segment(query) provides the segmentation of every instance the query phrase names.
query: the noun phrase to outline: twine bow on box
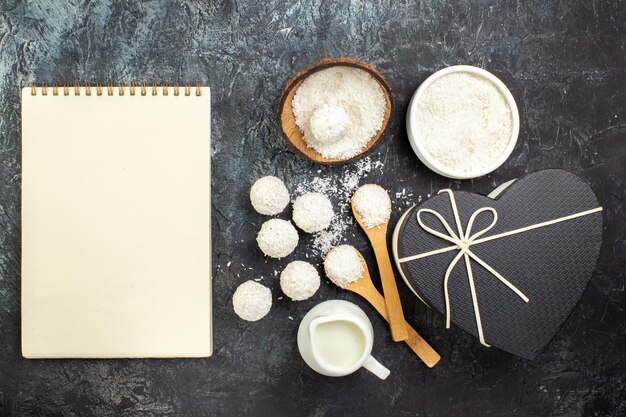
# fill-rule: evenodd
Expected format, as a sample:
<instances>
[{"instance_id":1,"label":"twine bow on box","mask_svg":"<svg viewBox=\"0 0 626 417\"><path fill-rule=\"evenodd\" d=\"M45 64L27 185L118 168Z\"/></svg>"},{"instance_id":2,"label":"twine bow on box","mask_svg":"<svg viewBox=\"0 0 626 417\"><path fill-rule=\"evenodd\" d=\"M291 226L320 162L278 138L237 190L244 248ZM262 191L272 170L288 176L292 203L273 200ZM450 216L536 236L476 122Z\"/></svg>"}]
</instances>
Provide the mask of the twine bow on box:
<instances>
[{"instance_id":1,"label":"twine bow on box","mask_svg":"<svg viewBox=\"0 0 626 417\"><path fill-rule=\"evenodd\" d=\"M510 289L525 302L530 302L525 294L483 260L471 251L471 247L483 243L555 224L602 211L602 207L599 207L548 221L481 238L479 238L493 228L498 220L498 213L493 207L483 207L476 210L470 217L465 231L462 226L454 194L450 189L444 189L438 193L448 193L457 229L457 233L453 230L444 217L436 211L431 209L419 209L416 215L418 223L422 229L431 234L452 243L453 245L424 253L401 258L397 261L403 263L455 250L459 251L447 268L444 278L444 294L446 313L446 328L450 328L451 320L448 284L451 273L461 258L464 258L471 294L474 313L480 343L489 347L485 340L481 320L478 300L472 270L471 260L473 260L484 268ZM432 214L441 222L448 234L442 233L424 224L421 216L425 213ZM480 214L487 212L493 216L492 222L485 228L472 234L472 228L476 219Z\"/></svg>"}]
</instances>

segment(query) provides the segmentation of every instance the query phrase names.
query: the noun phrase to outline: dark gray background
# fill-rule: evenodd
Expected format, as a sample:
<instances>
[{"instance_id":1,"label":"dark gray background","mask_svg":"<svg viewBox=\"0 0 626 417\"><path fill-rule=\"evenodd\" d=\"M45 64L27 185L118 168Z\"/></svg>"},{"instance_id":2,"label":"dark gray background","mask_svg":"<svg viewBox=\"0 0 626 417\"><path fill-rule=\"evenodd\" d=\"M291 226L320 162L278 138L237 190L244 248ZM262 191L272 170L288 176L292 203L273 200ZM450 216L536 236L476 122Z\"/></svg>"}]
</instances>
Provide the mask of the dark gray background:
<instances>
[{"instance_id":1,"label":"dark gray background","mask_svg":"<svg viewBox=\"0 0 626 417\"><path fill-rule=\"evenodd\" d=\"M625 5L623 1L384 1L373 4L359 1L240 2L162 1L39 1L2 0L0 10L0 415L12 416L160 416L171 415L338 416L342 415L411 416L622 416L626 413L624 275L626 263L624 205L626 172ZM252 211L246 194L253 178L272 173L285 179L291 189L311 175L340 175L352 167L318 167L288 152L281 139L275 114L281 89L293 74L323 57L353 56L373 64L386 77L395 94L396 108L387 137L371 156L385 165L369 177L394 193L406 187L416 199L444 187L486 193L505 180L546 167L569 169L588 180L605 209L604 242L599 262L587 291L556 338L535 361L523 360L497 350L484 348L457 328L445 332L443 319L417 302L402 284L401 293L407 318L440 352L444 360L435 369L427 369L406 347L390 342L385 324L358 297L343 293L325 282L312 300L296 303L282 299L273 271L306 254L307 237L296 253L286 260L265 262L253 239L263 219ZM19 319L20 257L20 87L34 83L111 81L199 81L211 85L213 98L213 200L215 356L205 360L25 360L20 358ZM430 172L415 158L408 145L403 122L408 101L415 88L433 71L464 62L491 70L509 86L520 107L521 129L519 143L510 159L492 175L470 181L451 181ZM299 320L317 301L340 297L359 303L370 316L376 330L375 355L393 371L384 383L363 370L341 380L317 376L301 361L294 343ZM231 294L239 283L259 276L273 291L275 304L269 316L257 323L242 322L232 313ZM347 234L348 241L362 249L371 265L372 258L363 234L356 230Z\"/></svg>"}]
</instances>

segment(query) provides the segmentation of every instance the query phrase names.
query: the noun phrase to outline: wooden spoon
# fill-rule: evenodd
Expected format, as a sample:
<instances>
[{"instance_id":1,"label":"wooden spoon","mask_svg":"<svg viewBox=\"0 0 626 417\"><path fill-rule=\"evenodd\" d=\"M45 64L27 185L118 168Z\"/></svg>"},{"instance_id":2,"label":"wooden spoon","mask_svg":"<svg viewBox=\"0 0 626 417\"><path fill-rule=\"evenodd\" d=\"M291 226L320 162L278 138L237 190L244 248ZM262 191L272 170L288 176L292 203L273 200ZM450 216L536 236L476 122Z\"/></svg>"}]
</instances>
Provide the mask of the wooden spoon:
<instances>
[{"instance_id":1,"label":"wooden spoon","mask_svg":"<svg viewBox=\"0 0 626 417\"><path fill-rule=\"evenodd\" d=\"M355 206L353 197L352 202L352 210L356 220L368 237L374 250L379 270L386 305L389 316L389 322L393 341L402 341L408 339L408 334L405 328L405 322L397 286L389 255L386 238L388 225L388 220L384 223L372 228L368 228ZM391 204L390 198L388 203Z\"/></svg>"},{"instance_id":2,"label":"wooden spoon","mask_svg":"<svg viewBox=\"0 0 626 417\"><path fill-rule=\"evenodd\" d=\"M390 119L393 106L393 102L390 88L380 73L367 63L351 58L338 58L336 59L324 59L300 72L288 82L281 96L278 112L282 134L289 147L297 153L314 162L325 164L340 164L350 162L360 158L370 151L381 139ZM295 122L292 106L292 101L297 90L308 75L334 66L344 66L356 68L366 71L381 85L386 101L386 110L381 128L370 140L358 155L348 159L326 158L307 145L303 138L303 134Z\"/></svg>"},{"instance_id":3,"label":"wooden spoon","mask_svg":"<svg viewBox=\"0 0 626 417\"><path fill-rule=\"evenodd\" d=\"M358 280L347 285L343 289L359 294L369 302L379 313L385 320L389 322L389 318L385 299L375 287L373 283L365 260L359 251L355 249L363 264L363 274ZM408 334L408 338L404 341L430 369L437 364L441 358L439 354L405 321L404 326ZM337 285L342 287L335 282L331 276L328 278Z\"/></svg>"}]
</instances>

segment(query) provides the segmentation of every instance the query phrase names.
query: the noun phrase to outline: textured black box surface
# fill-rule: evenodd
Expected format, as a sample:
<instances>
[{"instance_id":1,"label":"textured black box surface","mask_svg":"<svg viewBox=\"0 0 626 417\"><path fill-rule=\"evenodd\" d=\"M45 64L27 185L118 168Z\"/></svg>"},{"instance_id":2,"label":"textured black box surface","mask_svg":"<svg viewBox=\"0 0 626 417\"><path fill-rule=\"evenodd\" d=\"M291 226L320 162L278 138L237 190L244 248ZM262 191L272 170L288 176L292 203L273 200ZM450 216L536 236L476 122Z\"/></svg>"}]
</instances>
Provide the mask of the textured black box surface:
<instances>
[{"instance_id":1,"label":"textured black box surface","mask_svg":"<svg viewBox=\"0 0 626 417\"><path fill-rule=\"evenodd\" d=\"M589 281L597 260L602 240L602 212L596 212L588 215L471 246L470 250L513 284L529 298L528 304L501 282L490 272L472 259L471 264L485 340L491 345L529 359L534 358L553 337L580 298ZM572 173L562 170L542 170L518 179L495 199L469 192L454 192L461 222L465 230L471 214L483 207L493 207L499 215L495 226L481 237L486 237L571 215L598 207L597 198L587 183ZM401 226L398 237L398 257L403 258L451 246L450 242L426 232L418 223L416 216L419 209L431 209L441 214L453 230L457 232L450 197L445 193L441 193L412 208ZM401 263L402 271L412 288L432 307L445 314L444 276L458 249L424 258ZM452 322L473 335L479 336L465 262L462 257L451 273L448 284ZM485 212L477 216L471 233L478 232L488 227L494 217ZM448 235L442 223L432 214L422 213L422 220L425 225Z\"/></svg>"}]
</instances>

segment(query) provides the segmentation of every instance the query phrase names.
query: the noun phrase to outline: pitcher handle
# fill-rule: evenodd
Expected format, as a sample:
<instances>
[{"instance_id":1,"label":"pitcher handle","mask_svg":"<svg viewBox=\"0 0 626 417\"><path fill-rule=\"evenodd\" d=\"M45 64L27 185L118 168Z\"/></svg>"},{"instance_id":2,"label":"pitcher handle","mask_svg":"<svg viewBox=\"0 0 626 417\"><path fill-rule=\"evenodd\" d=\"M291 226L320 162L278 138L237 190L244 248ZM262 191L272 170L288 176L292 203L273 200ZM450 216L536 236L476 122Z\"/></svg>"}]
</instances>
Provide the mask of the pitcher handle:
<instances>
[{"instance_id":1,"label":"pitcher handle","mask_svg":"<svg viewBox=\"0 0 626 417\"><path fill-rule=\"evenodd\" d=\"M390 374L390 370L384 366L377 360L372 356L370 355L363 364L363 367L384 381Z\"/></svg>"}]
</instances>

